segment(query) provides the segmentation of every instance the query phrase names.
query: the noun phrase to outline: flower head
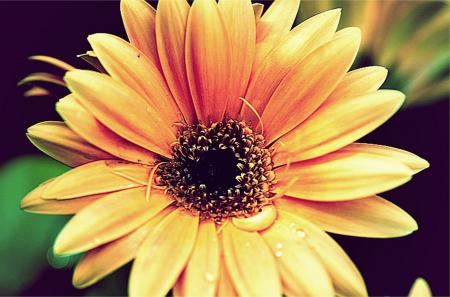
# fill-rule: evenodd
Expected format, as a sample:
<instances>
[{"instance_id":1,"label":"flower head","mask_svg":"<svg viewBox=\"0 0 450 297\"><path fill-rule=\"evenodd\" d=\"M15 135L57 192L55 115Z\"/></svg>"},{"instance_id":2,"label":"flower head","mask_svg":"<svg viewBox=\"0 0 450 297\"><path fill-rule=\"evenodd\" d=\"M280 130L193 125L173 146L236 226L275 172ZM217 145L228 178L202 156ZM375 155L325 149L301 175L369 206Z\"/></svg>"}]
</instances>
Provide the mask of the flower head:
<instances>
[{"instance_id":1,"label":"flower head","mask_svg":"<svg viewBox=\"0 0 450 297\"><path fill-rule=\"evenodd\" d=\"M325 231L347 235L371 237L394 237L408 234L417 228L415 221L400 208L376 195L407 182L412 175L428 166L426 161L408 152L390 147L354 142L386 121L402 105L404 94L391 90L378 90L388 73L381 67L368 67L348 72L359 48L360 31L354 27L336 31L341 11L331 10L311 18L291 30L299 4L299 0L277 0L261 15L261 5L242 0L195 0L191 7L183 0L159 0L157 11L141 0L123 0L120 6L130 43L110 34L93 34L88 39L93 49L88 59L99 71L68 69L63 81L71 92L55 105L64 122L41 122L28 130L28 137L41 150L74 169L38 187L23 200L22 206L26 211L54 214L75 214L58 236L53 250L58 254L86 253L75 269L73 283L78 287L89 286L133 259L129 288L131 296L164 296L173 286L175 296L231 296L278 296L282 293L307 296L366 295L364 281L349 257Z\"/></svg>"}]
</instances>

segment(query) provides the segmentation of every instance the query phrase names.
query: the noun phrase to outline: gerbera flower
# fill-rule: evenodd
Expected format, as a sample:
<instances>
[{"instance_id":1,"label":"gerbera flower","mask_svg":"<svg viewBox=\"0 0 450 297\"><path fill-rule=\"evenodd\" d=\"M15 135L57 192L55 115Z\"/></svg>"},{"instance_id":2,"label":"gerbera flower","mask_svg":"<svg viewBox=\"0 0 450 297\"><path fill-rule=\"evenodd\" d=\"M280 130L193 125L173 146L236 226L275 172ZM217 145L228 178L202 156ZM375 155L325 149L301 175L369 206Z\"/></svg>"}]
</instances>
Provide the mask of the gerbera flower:
<instances>
[{"instance_id":1,"label":"gerbera flower","mask_svg":"<svg viewBox=\"0 0 450 297\"><path fill-rule=\"evenodd\" d=\"M388 85L394 85L407 94L407 105L430 103L438 99L445 99L448 95L448 87L450 80L448 72L450 60L449 49L449 34L450 18L448 13L449 7L449 1L414 1L370 0L348 1L323 0L319 1L306 1L301 14L307 18L322 11L339 7L344 7L343 20L344 26L356 26L361 28L363 33L361 51L377 64L388 67L393 73L388 81Z\"/></svg>"},{"instance_id":2,"label":"gerbera flower","mask_svg":"<svg viewBox=\"0 0 450 297\"><path fill-rule=\"evenodd\" d=\"M53 251L59 255L86 253L75 269L73 284L81 288L91 285L126 263L134 260L128 290L132 296L163 296L173 287L175 296L277 296L281 294L326 296L367 294L363 279L349 257L325 231L362 237L393 237L406 235L417 229L416 222L401 209L376 195L407 182L413 174L427 167L427 161L405 151L389 147L354 142L386 121L402 104L405 95L395 90L378 90L388 73L381 67L368 67L348 72L359 47L360 31L353 27L336 32L341 11L333 10L314 16L291 30L299 4L299 0L277 0L261 15L261 5L242 0L195 0L191 7L183 0L160 0L156 11L142 0L121 1L121 10L130 43L110 34L93 34L88 39L94 51L89 56L94 65L106 73L77 69L68 71L63 79L71 93L57 103L57 110L65 121L40 123L28 129L29 139L44 152L74 169L38 187L23 200L22 206L26 211L55 214L75 214L56 239Z\"/></svg>"}]
</instances>

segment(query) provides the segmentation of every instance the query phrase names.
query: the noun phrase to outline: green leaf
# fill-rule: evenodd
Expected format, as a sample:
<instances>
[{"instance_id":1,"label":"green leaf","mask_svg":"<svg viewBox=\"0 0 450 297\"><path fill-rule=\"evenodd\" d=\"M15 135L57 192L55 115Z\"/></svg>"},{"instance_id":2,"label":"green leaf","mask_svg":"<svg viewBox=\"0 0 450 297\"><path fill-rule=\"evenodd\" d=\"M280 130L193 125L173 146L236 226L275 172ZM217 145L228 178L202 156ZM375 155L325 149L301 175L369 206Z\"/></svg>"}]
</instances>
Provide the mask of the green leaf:
<instances>
[{"instance_id":1,"label":"green leaf","mask_svg":"<svg viewBox=\"0 0 450 297\"><path fill-rule=\"evenodd\" d=\"M47 251L52 246L54 238L67 219L65 216L48 216L26 213L19 208L21 199L29 192L41 183L66 171L68 167L46 157L25 156L12 160L0 168L0 217L2 228L0 232L0 255L1 259L0 272L0 290L3 294L11 295L17 294L34 280L42 269L49 266L47 262Z\"/></svg>"}]
</instances>

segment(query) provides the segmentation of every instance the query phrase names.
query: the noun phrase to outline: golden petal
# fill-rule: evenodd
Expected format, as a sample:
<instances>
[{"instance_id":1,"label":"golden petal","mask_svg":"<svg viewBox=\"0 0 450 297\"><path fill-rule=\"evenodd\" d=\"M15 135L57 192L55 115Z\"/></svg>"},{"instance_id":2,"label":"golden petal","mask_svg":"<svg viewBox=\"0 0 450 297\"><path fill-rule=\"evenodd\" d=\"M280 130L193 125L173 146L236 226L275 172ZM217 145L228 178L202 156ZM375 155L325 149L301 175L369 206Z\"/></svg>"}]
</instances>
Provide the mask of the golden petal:
<instances>
[{"instance_id":1,"label":"golden petal","mask_svg":"<svg viewBox=\"0 0 450 297\"><path fill-rule=\"evenodd\" d=\"M73 95L69 95L60 100L56 105L56 109L69 127L78 134L82 136L85 140L96 146L121 159L127 160L132 162L148 164L154 164L156 161L156 155L153 153L121 137L112 131L100 122L80 104L78 103Z\"/></svg>"},{"instance_id":2,"label":"golden petal","mask_svg":"<svg viewBox=\"0 0 450 297\"><path fill-rule=\"evenodd\" d=\"M167 121L158 110L155 110L145 99L132 89L124 84L114 80L109 76L92 71L82 70L74 70L66 73L65 78L69 88L75 95L78 101L101 122L116 133L128 140L163 156L170 157L170 143L176 139L176 130L172 122Z\"/></svg>"},{"instance_id":3,"label":"golden petal","mask_svg":"<svg viewBox=\"0 0 450 297\"><path fill-rule=\"evenodd\" d=\"M159 0L156 15L156 31L157 45L162 69L168 85L187 123L192 124L196 121L196 115L190 92L186 70L185 53L185 41L187 22L190 8L188 3L184 0Z\"/></svg>"},{"instance_id":4,"label":"golden petal","mask_svg":"<svg viewBox=\"0 0 450 297\"><path fill-rule=\"evenodd\" d=\"M199 218L183 211L176 209L161 222L146 239L140 248L133 265L130 277L129 286L129 294L131 297L144 296L165 296L170 289L174 284L185 266L194 247L199 223Z\"/></svg>"},{"instance_id":5,"label":"golden petal","mask_svg":"<svg viewBox=\"0 0 450 297\"><path fill-rule=\"evenodd\" d=\"M156 13L154 8L144 0L121 0L120 7L122 17L126 32L131 43L153 61L155 65L159 65L159 60L156 45L155 22L155 15Z\"/></svg>"},{"instance_id":6,"label":"golden petal","mask_svg":"<svg viewBox=\"0 0 450 297\"><path fill-rule=\"evenodd\" d=\"M249 232L238 229L232 224L227 224L223 229L223 243L226 266L235 287L240 296L279 296L281 293L280 279L278 273L274 257L269 248L261 237L257 232Z\"/></svg>"},{"instance_id":7,"label":"golden petal","mask_svg":"<svg viewBox=\"0 0 450 297\"><path fill-rule=\"evenodd\" d=\"M348 200L365 197L386 191L399 186L410 180L414 172L399 161L390 158L355 152L340 150L321 157L305 161L297 162L292 164L288 167L285 166L279 167L275 170L277 176L279 189L276 192L282 191L284 194L309 200L328 201L333 201Z\"/></svg>"},{"instance_id":8,"label":"golden petal","mask_svg":"<svg viewBox=\"0 0 450 297\"><path fill-rule=\"evenodd\" d=\"M282 210L303 218L313 223L325 231L346 235L363 237L382 238L398 237L407 235L418 229L417 224L413 218L399 207L388 201L378 196L373 196L350 201L329 202L309 201L285 196L277 201L277 206Z\"/></svg>"},{"instance_id":9,"label":"golden petal","mask_svg":"<svg viewBox=\"0 0 450 297\"><path fill-rule=\"evenodd\" d=\"M136 188L128 190L116 192L105 196L101 199L93 203L79 212L70 220L59 234L55 242L54 249L55 254L62 255L79 253L99 246L109 242L127 234L131 231L142 225L173 202L163 194L155 191L150 202L145 199L145 188Z\"/></svg>"},{"instance_id":10,"label":"golden petal","mask_svg":"<svg viewBox=\"0 0 450 297\"><path fill-rule=\"evenodd\" d=\"M146 166L118 161L95 161L76 168L56 178L48 188L43 192L43 199L68 199L91 195L116 191L144 186L147 182L150 169ZM135 173L133 178L129 178L120 172L130 172L131 169Z\"/></svg>"},{"instance_id":11,"label":"golden petal","mask_svg":"<svg viewBox=\"0 0 450 297\"><path fill-rule=\"evenodd\" d=\"M230 96L226 110L226 114L232 118L236 118L240 111L242 101L238 98L245 95L249 80L252 68L255 53L256 39L256 29L255 18L251 0L219 0L219 8L229 35L230 41L232 45L231 56L231 75L228 83L231 85L230 90Z\"/></svg>"},{"instance_id":12,"label":"golden petal","mask_svg":"<svg viewBox=\"0 0 450 297\"><path fill-rule=\"evenodd\" d=\"M88 40L101 63L114 80L118 80L139 93L142 97L146 99L151 108L158 111L165 120L171 123L182 121L182 117L178 108L172 96L163 76L156 65L140 51L124 40L114 35L102 33L89 35Z\"/></svg>"},{"instance_id":13,"label":"golden petal","mask_svg":"<svg viewBox=\"0 0 450 297\"><path fill-rule=\"evenodd\" d=\"M253 74L245 97L249 100L258 112L262 113L269 99L282 80L286 75L296 64L300 62L313 50L333 37L337 27L340 15L340 10L336 9L319 14L303 22L297 26L290 32L286 36L267 56L264 60L259 63ZM243 109L243 118L254 121L254 115L247 109Z\"/></svg>"},{"instance_id":14,"label":"golden petal","mask_svg":"<svg viewBox=\"0 0 450 297\"><path fill-rule=\"evenodd\" d=\"M205 123L221 121L225 113L229 97L229 87L228 83L230 75L231 55L231 46L226 28L218 7L215 0L197 0L193 4L190 10L188 20L186 36L186 59L187 75L192 96L197 116L199 120Z\"/></svg>"},{"instance_id":15,"label":"golden petal","mask_svg":"<svg viewBox=\"0 0 450 297\"><path fill-rule=\"evenodd\" d=\"M115 159L112 155L93 146L76 134L62 122L52 121L37 123L27 129L27 136L34 145L43 152L53 158L71 167L79 166L96 160Z\"/></svg>"},{"instance_id":16,"label":"golden petal","mask_svg":"<svg viewBox=\"0 0 450 297\"><path fill-rule=\"evenodd\" d=\"M142 226L120 238L87 252L84 256L78 263L75 269L73 277L73 285L78 288L85 288L94 284L130 261L135 258L136 252L144 240L170 211L170 209L168 208L159 213Z\"/></svg>"},{"instance_id":17,"label":"golden petal","mask_svg":"<svg viewBox=\"0 0 450 297\"><path fill-rule=\"evenodd\" d=\"M299 236L297 230L293 230L285 226L277 221L272 227L262 233L262 235L271 249L276 258L279 271L284 283L298 296L305 293L305 296L334 296L334 289L329 274L314 251L308 246L303 237Z\"/></svg>"},{"instance_id":18,"label":"golden petal","mask_svg":"<svg viewBox=\"0 0 450 297\"><path fill-rule=\"evenodd\" d=\"M338 100L334 100L330 103L326 102L318 109L305 121L290 132L279 139L284 145L274 157L274 162L278 165L285 164L289 161L294 162L315 158L337 150L351 143L372 131L381 125L391 117L400 107L403 102L405 97L401 92L390 90L381 90L374 92L354 97L343 97Z\"/></svg>"},{"instance_id":19,"label":"golden petal","mask_svg":"<svg viewBox=\"0 0 450 297\"><path fill-rule=\"evenodd\" d=\"M219 277L219 264L220 260L219 245L215 224L211 221L204 221L200 223L197 238L192 253L185 269L175 285L174 290L178 296L215 296Z\"/></svg>"},{"instance_id":20,"label":"golden petal","mask_svg":"<svg viewBox=\"0 0 450 297\"><path fill-rule=\"evenodd\" d=\"M328 235L318 227L298 216L291 215L288 213L280 212L280 221L290 228L296 233L298 237L302 238L307 244L316 254L328 272L335 288L337 295L344 296L367 296L367 290L363 279L360 273L352 261L340 246Z\"/></svg>"},{"instance_id":21,"label":"golden petal","mask_svg":"<svg viewBox=\"0 0 450 297\"><path fill-rule=\"evenodd\" d=\"M354 28L343 33L337 33L335 37L305 57L304 62L298 64L289 71L275 91L269 101L262 115L262 120L266 129L266 139L269 143L274 140L293 129L302 122L321 105L343 77L352 64L358 50L361 38L360 31Z\"/></svg>"}]
</instances>

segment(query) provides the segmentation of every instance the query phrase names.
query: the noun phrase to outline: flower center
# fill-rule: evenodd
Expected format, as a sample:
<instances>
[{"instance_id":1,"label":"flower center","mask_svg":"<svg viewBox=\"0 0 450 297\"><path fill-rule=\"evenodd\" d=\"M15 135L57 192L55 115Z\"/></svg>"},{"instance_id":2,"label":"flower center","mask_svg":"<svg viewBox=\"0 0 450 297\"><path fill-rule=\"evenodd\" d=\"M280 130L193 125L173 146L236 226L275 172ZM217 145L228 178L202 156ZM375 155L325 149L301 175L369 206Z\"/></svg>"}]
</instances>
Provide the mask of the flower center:
<instances>
[{"instance_id":1,"label":"flower center","mask_svg":"<svg viewBox=\"0 0 450 297\"><path fill-rule=\"evenodd\" d=\"M275 181L271 151L265 147L265 141L263 136L249 128L245 122L228 119L212 124L208 127L202 124L196 124L182 127L179 131L177 141L172 146L172 153L173 157L169 162L161 164L157 169L158 183L166 188L168 193L173 197L179 206L183 207L205 219L211 218L220 221L224 218L231 217L245 217L250 216L260 211L262 206L268 204L273 196L271 192Z\"/></svg>"}]
</instances>

